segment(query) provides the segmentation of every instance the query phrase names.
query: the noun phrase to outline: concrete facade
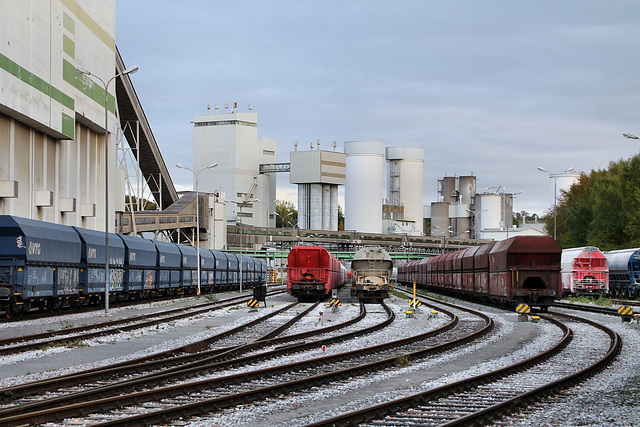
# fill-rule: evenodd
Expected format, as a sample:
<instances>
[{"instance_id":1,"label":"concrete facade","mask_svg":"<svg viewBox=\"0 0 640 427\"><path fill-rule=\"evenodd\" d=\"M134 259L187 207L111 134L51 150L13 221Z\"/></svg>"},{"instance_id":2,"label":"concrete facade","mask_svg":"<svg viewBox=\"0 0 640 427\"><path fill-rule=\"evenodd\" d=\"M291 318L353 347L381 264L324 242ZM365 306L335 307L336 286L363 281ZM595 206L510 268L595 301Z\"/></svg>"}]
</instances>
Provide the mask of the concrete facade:
<instances>
[{"instance_id":1,"label":"concrete facade","mask_svg":"<svg viewBox=\"0 0 640 427\"><path fill-rule=\"evenodd\" d=\"M298 222L301 229L338 231L338 185L346 184L346 157L344 153L316 150L309 151L295 151L290 153L290 183L298 185Z\"/></svg>"},{"instance_id":2,"label":"concrete facade","mask_svg":"<svg viewBox=\"0 0 640 427\"><path fill-rule=\"evenodd\" d=\"M97 78L76 73L74 66L78 65L107 81L115 75L115 1L57 0L3 1L0 17L0 154L0 213L100 230L104 230L105 172L105 89ZM110 218L114 218L114 210L124 208L124 201L115 199L114 195L123 193L123 183L119 182L120 173L110 173L109 180ZM115 82L111 83L108 96L108 128L111 133L115 128ZM112 134L109 141L109 169L115 171L115 139Z\"/></svg>"},{"instance_id":3,"label":"concrete facade","mask_svg":"<svg viewBox=\"0 0 640 427\"><path fill-rule=\"evenodd\" d=\"M259 164L276 163L276 140L265 138L257 139L257 113L238 113L236 107L231 112L194 116L194 122L193 163L195 172L201 170L214 162L219 164L216 168L201 173L199 177L199 191L209 193L225 192L230 203L227 207L227 221L236 221L241 218L243 225L275 227L275 209L276 183L274 174L259 174ZM251 199L257 199L261 202L241 203Z\"/></svg>"}]
</instances>

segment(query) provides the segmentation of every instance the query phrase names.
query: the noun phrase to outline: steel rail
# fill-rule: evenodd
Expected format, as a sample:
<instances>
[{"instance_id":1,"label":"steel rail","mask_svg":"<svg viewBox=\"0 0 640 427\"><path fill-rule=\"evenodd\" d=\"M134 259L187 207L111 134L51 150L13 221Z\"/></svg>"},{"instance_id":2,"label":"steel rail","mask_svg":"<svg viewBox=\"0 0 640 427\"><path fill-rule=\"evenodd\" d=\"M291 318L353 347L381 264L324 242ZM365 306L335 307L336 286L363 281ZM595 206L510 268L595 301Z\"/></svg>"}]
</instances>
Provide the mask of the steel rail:
<instances>
[{"instance_id":1,"label":"steel rail","mask_svg":"<svg viewBox=\"0 0 640 427\"><path fill-rule=\"evenodd\" d=\"M163 368L170 364L186 363L206 356L205 352L194 355L180 357L175 355L181 352L187 352L191 346L202 348L222 339L265 321L299 304L295 302L286 306L246 323L196 343L159 353L123 362L105 367L101 367L39 381L17 385L0 389L0 399L4 401L18 397L69 386L75 386L81 381L86 382L90 380L96 381L111 377L116 374L121 375L130 375L144 371ZM275 332L280 333L294 322L290 321L276 328ZM300 319L318 304L311 306L296 317ZM214 355L225 352L225 349L210 352ZM1 415L7 410L0 410Z\"/></svg>"},{"instance_id":2,"label":"steel rail","mask_svg":"<svg viewBox=\"0 0 640 427\"><path fill-rule=\"evenodd\" d=\"M198 383L169 387L164 391L152 390L145 392L140 392L130 395L118 395L127 390L131 390L137 386L147 388L151 384L166 382L171 379L182 378L202 374L208 368L220 367L224 362L203 367L198 366L174 373L165 373L166 370L160 373L138 378L111 386L105 386L87 392L75 393L73 399L74 404L70 403L63 398L48 399L48 401L12 408L13 416L8 412L0 418L0 425L20 425L21 423L47 419L51 420L58 419L64 414L78 413L78 408L83 412L89 408L106 408L110 406L105 401L111 401L111 405L119 406L122 404L135 403L143 396L155 393L154 399L162 393L170 396L181 393L186 389L198 390L203 385ZM207 381L216 386L240 382L253 376L251 372ZM394 315L386 306L387 319L379 324L363 330L343 335L360 335L364 331L369 332L388 325L393 321ZM287 371L294 364L266 369L271 375ZM117 397L100 399L96 407L86 400L99 399L105 392ZM289 347L275 350L279 354L290 353L296 349ZM308 346L308 343L302 343L295 347L302 348ZM265 357L264 355L249 356L248 359ZM299 362L299 366L308 366L310 362ZM59 404L67 404L71 406L60 407ZM53 409L40 409L46 406ZM337 356L331 360L340 360ZM310 333L305 331L304 336ZM131 400L126 399L131 396ZM339 340L342 338L333 338Z\"/></svg>"},{"instance_id":3,"label":"steel rail","mask_svg":"<svg viewBox=\"0 0 640 427\"><path fill-rule=\"evenodd\" d=\"M540 316L564 330L564 337L552 348L528 359L513 365L424 392L415 394L357 411L352 412L311 424L308 426L344 426L368 421L374 418L382 417L409 409L433 400L448 396L459 391L468 390L480 385L488 383L530 368L547 360L557 354L565 348L573 338L573 333L569 328L557 321L547 316ZM621 348L621 339L618 334L608 328L586 319L567 315L560 315L575 321L581 321L587 323L604 331L610 336L611 345L605 356L592 365L577 373L535 389L473 414L468 415L442 425L449 426L486 424L498 416L510 413L528 404L581 381L605 368L617 356Z\"/></svg>"},{"instance_id":4,"label":"steel rail","mask_svg":"<svg viewBox=\"0 0 640 427\"><path fill-rule=\"evenodd\" d=\"M395 346L402 345L432 336L454 327L458 322L457 316L452 315L452 321L438 330L396 341L362 349L271 368L267 368L243 374L197 382L162 390L154 390L121 397L116 404L105 399L94 402L82 408L59 408L49 413L32 414L38 422L47 417L54 417L49 419L59 419L83 412L91 411L90 407L105 409L114 404L118 406L137 403L146 399L154 400L194 390L200 390L206 387L215 387L232 382L243 381L256 376L263 377L298 369L316 366L321 363L329 365L346 357L368 354ZM302 389L355 375L367 374L374 370L384 369L396 365L398 355L382 360L302 379L208 400L142 415L113 421L114 424L133 425L146 424L211 411L237 403L298 389ZM404 354L408 358L418 358L448 350L473 340L489 332L493 327L493 321L481 313L476 313L485 320L485 326L472 334L432 347ZM2 419L3 424L12 420Z\"/></svg>"},{"instance_id":5,"label":"steel rail","mask_svg":"<svg viewBox=\"0 0 640 427\"><path fill-rule=\"evenodd\" d=\"M604 356L593 364L571 375L540 387L534 389L496 405L479 412L463 417L455 421L442 425L448 427L466 425L476 425L479 423L487 423L501 415L510 414L522 407L529 405L543 398L579 383L601 371L611 364L620 352L622 347L622 339L616 332L602 325L587 319L569 315L559 314L561 316L566 317L574 321L586 323L606 333L610 339L610 344L609 348Z\"/></svg>"},{"instance_id":6,"label":"steel rail","mask_svg":"<svg viewBox=\"0 0 640 427\"><path fill-rule=\"evenodd\" d=\"M192 307L184 307L161 312L143 315L133 318L121 319L76 327L0 340L0 355L6 355L46 348L55 345L69 345L82 340L138 329L155 325L160 323L209 312L211 310L217 310L235 305L240 301L248 301L249 297L241 296L227 299L223 301L202 304ZM78 333L77 335L45 341L41 341L23 344L18 344L25 341L44 340L62 335L68 335ZM138 322L146 319L155 319L144 322ZM83 331L95 331L82 334Z\"/></svg>"},{"instance_id":7,"label":"steel rail","mask_svg":"<svg viewBox=\"0 0 640 427\"><path fill-rule=\"evenodd\" d=\"M592 312L601 314L612 315L618 316L619 315L616 309L608 307L592 306L583 305L579 304L575 304L560 302L555 302L553 307L561 308L580 311L588 312Z\"/></svg>"}]
</instances>

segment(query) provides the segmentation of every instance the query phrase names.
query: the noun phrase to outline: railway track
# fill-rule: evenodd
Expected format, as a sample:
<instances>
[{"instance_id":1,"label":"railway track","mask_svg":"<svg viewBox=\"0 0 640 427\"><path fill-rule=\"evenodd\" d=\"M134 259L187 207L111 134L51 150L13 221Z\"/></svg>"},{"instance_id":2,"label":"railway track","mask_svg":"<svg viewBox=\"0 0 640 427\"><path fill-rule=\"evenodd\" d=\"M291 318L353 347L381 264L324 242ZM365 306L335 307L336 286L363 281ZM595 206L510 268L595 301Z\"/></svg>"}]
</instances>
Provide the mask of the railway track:
<instances>
[{"instance_id":1,"label":"railway track","mask_svg":"<svg viewBox=\"0 0 640 427\"><path fill-rule=\"evenodd\" d=\"M554 307L579 311L597 313L601 314L612 315L618 316L617 308L597 306L596 305L576 304L568 303L557 301L553 307Z\"/></svg>"},{"instance_id":2,"label":"railway track","mask_svg":"<svg viewBox=\"0 0 640 427\"><path fill-rule=\"evenodd\" d=\"M420 358L460 345L487 333L493 326L491 320L485 316L476 325L460 332L457 337L445 336L446 332L456 328L458 317L450 313L450 320L443 327L415 336L406 337L395 342L366 347L349 352L329 355L310 359L302 354L299 362L285 363L273 361L269 352L289 353L345 340L364 334L362 330L326 338L322 338L313 343L294 343L284 348L277 347L260 355L253 355L233 361L215 363L210 366L201 365L188 372L183 371L177 375L183 378L193 375L200 375L201 379L192 378L186 382L177 382L165 387L151 388L149 376L143 380L148 389L144 391L125 394L120 390L117 397L99 399L99 391L93 393L93 400L65 406L56 406L51 409L25 413L23 407L17 408L24 413L12 416L5 413L0 420L3 425L16 425L26 422L43 422L54 420L61 423L62 418L75 418L94 411L102 414L85 418L86 422L101 422L138 425L166 421L187 416L203 415L242 402L259 401L295 390L304 390L322 384L395 366L398 362L398 356L410 358ZM248 366L252 358L269 358L268 367ZM243 366L241 373L226 374L233 363ZM385 326L394 320L393 313L385 306L386 317ZM202 377L207 371L219 370L211 377ZM132 384L123 384L125 389Z\"/></svg>"},{"instance_id":3,"label":"railway track","mask_svg":"<svg viewBox=\"0 0 640 427\"><path fill-rule=\"evenodd\" d=\"M217 310L236 305L249 299L247 296L238 296L216 302L201 304L196 306L179 308L158 313L137 316L134 318L122 319L63 329L36 334L4 339L0 340L0 356L26 352L56 346L70 346L82 341L108 335L145 328L163 323L208 313L213 310ZM285 291L276 291L270 295L282 293Z\"/></svg>"},{"instance_id":4,"label":"railway track","mask_svg":"<svg viewBox=\"0 0 640 427\"><path fill-rule=\"evenodd\" d=\"M194 354L176 355L181 352L192 351L193 345L125 362L115 366L99 368L31 383L0 389L0 395L6 402L12 403L0 411L0 424L5 425L5 417L21 413L25 422L30 422L30 416L26 413L51 408L58 408L62 405L85 401L89 397L117 395L121 390L143 389L154 384L163 384L171 380L177 380L183 377L187 378L204 370L217 371L270 357L268 353L258 354L243 358L238 357L245 353L269 346L276 347L272 354L289 353L295 349L300 351L315 344L300 341L310 336L330 334L334 331L352 327L365 317L366 313L363 304L358 316L341 323L292 335L274 338L306 315L319 304L313 304L283 325L271 331L255 341L242 345L205 350L202 344L208 345L232 335L237 335L238 329L228 330L209 339L206 343L200 342L194 346L203 351ZM109 379L139 375L132 380L121 382L114 381L109 385L105 385ZM362 334L386 326L387 321L362 330ZM340 336L326 339L326 342L339 341ZM296 346L282 346L283 343L297 342ZM285 308L291 308L295 303Z\"/></svg>"},{"instance_id":5,"label":"railway track","mask_svg":"<svg viewBox=\"0 0 640 427\"><path fill-rule=\"evenodd\" d=\"M508 366L426 391L347 413L312 424L312 426L339 426L359 424L369 426L391 425L396 426L438 426L483 425L504 414L510 414L542 398L583 381L608 366L620 351L622 343L618 334L606 327L586 319L568 315L554 314L549 316L540 316L545 320L554 324L563 331L563 338L551 348L525 360ZM569 327L552 317L559 317L573 327ZM576 364L574 360L583 360L585 364ZM563 359L572 352L569 362Z\"/></svg>"}]
</instances>

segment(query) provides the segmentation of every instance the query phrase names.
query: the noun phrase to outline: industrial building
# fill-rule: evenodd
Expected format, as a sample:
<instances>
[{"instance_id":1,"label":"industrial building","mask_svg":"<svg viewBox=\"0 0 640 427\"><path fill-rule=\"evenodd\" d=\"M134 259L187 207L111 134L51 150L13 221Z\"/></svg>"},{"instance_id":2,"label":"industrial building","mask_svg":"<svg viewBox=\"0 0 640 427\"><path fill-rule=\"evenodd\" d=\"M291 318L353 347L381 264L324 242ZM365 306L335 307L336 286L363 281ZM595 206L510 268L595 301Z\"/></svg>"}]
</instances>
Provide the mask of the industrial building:
<instances>
[{"instance_id":1,"label":"industrial building","mask_svg":"<svg viewBox=\"0 0 640 427\"><path fill-rule=\"evenodd\" d=\"M424 210L423 191L424 147L386 147L386 154L388 178L387 183L387 198L386 203L383 207L384 233L395 234L399 233L419 236L423 235Z\"/></svg>"},{"instance_id":2,"label":"industrial building","mask_svg":"<svg viewBox=\"0 0 640 427\"><path fill-rule=\"evenodd\" d=\"M116 170L116 144L108 145L108 168L117 172L109 175L109 194L105 194L105 90L100 81L76 71L73 66L81 66L108 80L116 71L115 20L115 1L51 1L45 2L3 2L0 24L0 151L0 213L100 230L105 228L105 200L112 200L111 209L124 210L124 188L122 171ZM112 138L116 119L115 84L110 84L107 96L107 130ZM115 229L114 222L109 221L110 231Z\"/></svg>"},{"instance_id":3,"label":"industrial building","mask_svg":"<svg viewBox=\"0 0 640 427\"><path fill-rule=\"evenodd\" d=\"M504 187L491 187L478 194L476 190L476 176L469 176L455 176L445 177L438 181L438 201L432 202L430 207L426 208L425 218L431 218L431 235L446 238L454 237L487 240L502 240L517 234L544 234L539 227L515 228L513 222L513 200L519 193L508 193Z\"/></svg>"},{"instance_id":4,"label":"industrial building","mask_svg":"<svg viewBox=\"0 0 640 427\"><path fill-rule=\"evenodd\" d=\"M296 150L290 153L290 183L298 185L298 226L302 229L333 231L338 231L338 186L346 184L346 154L337 152L320 150L318 142L318 150L298 151L296 146Z\"/></svg>"},{"instance_id":5,"label":"industrial building","mask_svg":"<svg viewBox=\"0 0 640 427\"><path fill-rule=\"evenodd\" d=\"M276 180L274 174L260 173L260 165L275 163L276 155L276 141L265 137L258 139L258 118L249 105L249 112L239 113L236 102L229 112L229 105L225 104L224 113L220 112L217 104L213 114L194 116L193 164L195 173L202 172L199 177L199 192L215 194L226 193L226 214L227 220L235 223L241 221L244 225L266 227L275 225ZM202 171L213 163L217 163L217 167L206 171Z\"/></svg>"}]
</instances>

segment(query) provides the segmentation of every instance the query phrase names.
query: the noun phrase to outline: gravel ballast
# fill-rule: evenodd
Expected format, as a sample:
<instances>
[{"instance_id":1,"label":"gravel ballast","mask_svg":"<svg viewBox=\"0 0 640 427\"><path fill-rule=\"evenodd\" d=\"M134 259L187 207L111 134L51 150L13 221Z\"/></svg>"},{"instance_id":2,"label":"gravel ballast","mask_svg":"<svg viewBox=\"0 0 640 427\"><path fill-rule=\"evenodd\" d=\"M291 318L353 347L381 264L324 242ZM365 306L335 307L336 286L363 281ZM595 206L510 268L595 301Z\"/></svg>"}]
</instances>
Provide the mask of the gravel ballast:
<instances>
[{"instance_id":1,"label":"gravel ballast","mask_svg":"<svg viewBox=\"0 0 640 427\"><path fill-rule=\"evenodd\" d=\"M462 302L469 307L480 310L494 319L496 327L494 332L477 342L429 359L318 388L305 393L295 393L258 405L244 405L198 421L192 419L189 425L265 425L300 426L379 402L430 389L520 360L555 344L561 335L557 328L545 322L519 322L517 313ZM184 323L179 322L148 330L121 334L84 343L81 348L57 348L0 358L0 388L117 362L181 346L226 330L292 302L288 295L269 299L268 308L261 308L258 313L248 313L247 309L223 309ZM640 425L640 416L635 409L640 401L638 358L640 351L640 325L623 323L616 317L594 314L578 314L611 327L623 337L623 351L610 368L577 386L545 400L519 414L495 421L494 425L530 426L561 426L594 425L629 426ZM394 325L364 338L357 343L342 343L279 359L279 364L330 353L338 353L422 332L442 325L448 319L443 315L428 320L428 309L414 318L406 318L407 301L391 299L386 300L396 314ZM286 333L290 334L342 322L358 315L359 307L355 304L345 304L337 314L330 314L326 304L322 304ZM367 305L372 314L353 327L362 328L381 321L383 317L375 305ZM46 327L46 320L20 322L23 334L35 333ZM0 325L0 336L14 336L18 326ZM166 309L169 305L147 304L141 307L145 312ZM132 316L130 308L113 311L114 316ZM68 321L78 325L84 322L82 315L71 315ZM169 304L172 308L177 304L193 304L186 300Z\"/></svg>"}]
</instances>

